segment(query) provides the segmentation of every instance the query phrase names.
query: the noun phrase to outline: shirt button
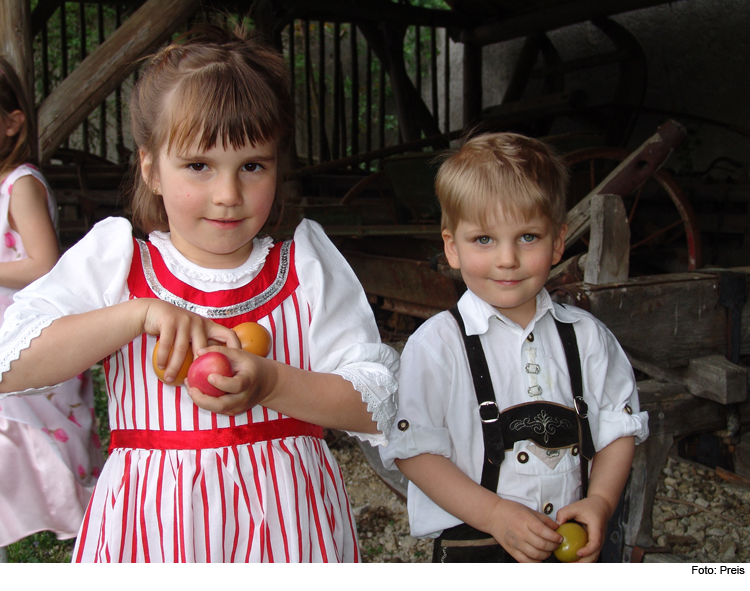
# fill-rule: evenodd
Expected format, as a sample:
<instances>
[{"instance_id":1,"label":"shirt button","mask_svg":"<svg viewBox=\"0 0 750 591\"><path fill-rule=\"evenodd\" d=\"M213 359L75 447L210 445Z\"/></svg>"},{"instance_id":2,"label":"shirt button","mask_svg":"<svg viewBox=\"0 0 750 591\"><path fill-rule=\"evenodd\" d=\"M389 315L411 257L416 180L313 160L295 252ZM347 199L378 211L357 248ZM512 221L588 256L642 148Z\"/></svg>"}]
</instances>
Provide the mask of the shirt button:
<instances>
[{"instance_id":1,"label":"shirt button","mask_svg":"<svg viewBox=\"0 0 750 591\"><path fill-rule=\"evenodd\" d=\"M401 420L397 422L397 427L401 432L408 430L409 426L409 422L406 420Z\"/></svg>"},{"instance_id":2,"label":"shirt button","mask_svg":"<svg viewBox=\"0 0 750 591\"><path fill-rule=\"evenodd\" d=\"M543 511L545 515L549 515L551 514L553 510L553 506L551 503L547 503L544 507Z\"/></svg>"},{"instance_id":3,"label":"shirt button","mask_svg":"<svg viewBox=\"0 0 750 591\"><path fill-rule=\"evenodd\" d=\"M576 457L579 453L579 449L578 445L574 445L571 450L571 454Z\"/></svg>"},{"instance_id":4,"label":"shirt button","mask_svg":"<svg viewBox=\"0 0 750 591\"><path fill-rule=\"evenodd\" d=\"M529 454L525 452L521 452L517 454L517 459L519 463L524 464L528 462L529 458Z\"/></svg>"},{"instance_id":5,"label":"shirt button","mask_svg":"<svg viewBox=\"0 0 750 591\"><path fill-rule=\"evenodd\" d=\"M526 340L530 342L532 342L534 341L534 337L533 333L529 333Z\"/></svg>"},{"instance_id":6,"label":"shirt button","mask_svg":"<svg viewBox=\"0 0 750 591\"><path fill-rule=\"evenodd\" d=\"M631 406L628 404L626 404L623 410L627 413L627 414L632 415L632 411L633 413Z\"/></svg>"}]
</instances>

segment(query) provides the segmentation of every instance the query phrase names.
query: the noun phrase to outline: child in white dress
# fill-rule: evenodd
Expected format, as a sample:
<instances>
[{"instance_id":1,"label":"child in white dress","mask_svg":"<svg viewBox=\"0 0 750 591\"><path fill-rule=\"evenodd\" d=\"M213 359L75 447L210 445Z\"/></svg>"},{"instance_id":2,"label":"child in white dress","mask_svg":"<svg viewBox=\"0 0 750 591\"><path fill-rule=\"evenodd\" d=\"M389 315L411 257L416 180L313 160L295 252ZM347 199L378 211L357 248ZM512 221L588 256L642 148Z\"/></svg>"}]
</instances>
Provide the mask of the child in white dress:
<instances>
[{"instance_id":1,"label":"child in white dress","mask_svg":"<svg viewBox=\"0 0 750 591\"><path fill-rule=\"evenodd\" d=\"M54 532L59 539L75 538L103 461L93 415L93 387L90 372L85 372L57 386L44 396L14 397L0 401L0 546L6 546L36 532L47 530ZM27 116L29 109L16 74L6 60L0 59L0 201L0 322L15 293L49 271L60 256L56 229L57 209L54 198L41 172L30 163L33 128Z\"/></svg>"},{"instance_id":2,"label":"child in white dress","mask_svg":"<svg viewBox=\"0 0 750 591\"><path fill-rule=\"evenodd\" d=\"M395 412L397 353L381 343L366 297L350 267L316 223L302 221L291 240L277 244L258 235L278 197L279 162L290 138L293 112L283 57L254 39L206 27L157 52L141 73L131 101L131 121L139 158L132 210L134 225L149 236L148 241L133 238L131 223L114 217L97 224L43 280L20 293L0 336L0 392L40 391L104 358L112 433L110 453L81 527L74 561L152 562L350 562L359 560L355 525L340 470L322 438L322 427L347 430L374 444L384 444ZM235 377L210 376L209 381L227 394L216 398L174 381L189 348L198 357L218 344L231 361ZM271 332L274 347L266 359L243 351L232 327L255 320ZM157 363L164 371L164 383L157 378L151 359L157 336L160 341Z\"/></svg>"}]
</instances>

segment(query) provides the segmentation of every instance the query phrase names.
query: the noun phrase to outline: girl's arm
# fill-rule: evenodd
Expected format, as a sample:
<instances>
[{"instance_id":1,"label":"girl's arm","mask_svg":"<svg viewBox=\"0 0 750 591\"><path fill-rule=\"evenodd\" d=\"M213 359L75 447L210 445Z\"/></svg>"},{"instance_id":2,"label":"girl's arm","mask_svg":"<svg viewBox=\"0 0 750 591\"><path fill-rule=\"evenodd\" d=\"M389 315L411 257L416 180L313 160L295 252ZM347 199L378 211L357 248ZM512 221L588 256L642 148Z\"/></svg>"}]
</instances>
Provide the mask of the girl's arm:
<instances>
[{"instance_id":1,"label":"girl's arm","mask_svg":"<svg viewBox=\"0 0 750 591\"><path fill-rule=\"evenodd\" d=\"M563 538L555 532L557 525L553 520L518 503L504 499L473 481L446 457L432 454L423 454L414 457L395 461L400 471L434 502L443 509L469 525L489 534L519 562L538 562L548 557Z\"/></svg>"},{"instance_id":2,"label":"girl's arm","mask_svg":"<svg viewBox=\"0 0 750 591\"><path fill-rule=\"evenodd\" d=\"M586 527L589 539L587 544L577 552L581 562L594 562L598 557L605 539L608 522L614 513L627 480L633 460L635 445L635 437L621 437L596 453L592 465L587 498L562 508L557 514L557 520L560 524L574 519Z\"/></svg>"},{"instance_id":3,"label":"girl's arm","mask_svg":"<svg viewBox=\"0 0 750 591\"><path fill-rule=\"evenodd\" d=\"M176 376L191 342L195 351L206 346L209 339L239 348L239 340L233 331L204 318L157 299L133 299L89 312L64 316L55 320L40 333L10 366L10 371L5 372L0 383L0 393L18 392L31 388L41 388L67 380L82 372L142 334L159 335L163 345L159 351L166 357L173 350L164 379Z\"/></svg>"},{"instance_id":4,"label":"girl's arm","mask_svg":"<svg viewBox=\"0 0 750 591\"><path fill-rule=\"evenodd\" d=\"M27 254L27 258L9 262L0 263L0 285L13 289L21 289L48 272L53 267L59 256L58 239L49 213L46 190L42 183L31 175L27 175L16 180L13 184L9 207L9 224L20 235Z\"/></svg>"},{"instance_id":5,"label":"girl's arm","mask_svg":"<svg viewBox=\"0 0 750 591\"><path fill-rule=\"evenodd\" d=\"M196 388L189 388L189 394L197 405L209 411L232 415L239 414L258 404L289 416L328 428L375 434L378 430L367 405L349 381L336 374L305 371L267 358L263 358L237 349L210 347L207 351L218 350L229 357L236 375L232 379L215 374L208 378L210 383L228 394L219 398L205 395Z\"/></svg>"}]
</instances>

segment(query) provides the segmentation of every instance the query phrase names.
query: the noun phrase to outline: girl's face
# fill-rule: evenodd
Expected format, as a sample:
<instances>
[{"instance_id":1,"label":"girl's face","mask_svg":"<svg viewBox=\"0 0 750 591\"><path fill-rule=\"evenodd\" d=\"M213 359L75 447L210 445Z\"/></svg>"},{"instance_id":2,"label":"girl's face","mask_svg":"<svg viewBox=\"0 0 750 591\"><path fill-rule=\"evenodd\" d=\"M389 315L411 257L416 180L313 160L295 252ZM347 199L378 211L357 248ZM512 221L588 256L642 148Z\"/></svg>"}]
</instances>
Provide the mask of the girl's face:
<instances>
[{"instance_id":1,"label":"girl's face","mask_svg":"<svg viewBox=\"0 0 750 591\"><path fill-rule=\"evenodd\" d=\"M147 183L151 172L152 188L162 196L169 222L172 243L187 259L200 266L219 269L236 268L246 261L252 250L252 241L267 220L276 192L278 161L276 141L263 144L247 145L239 149L217 145L206 152L195 146L181 153L167 152L165 147L160 151L156 165L150 157L141 153L142 176Z\"/></svg>"}]
</instances>

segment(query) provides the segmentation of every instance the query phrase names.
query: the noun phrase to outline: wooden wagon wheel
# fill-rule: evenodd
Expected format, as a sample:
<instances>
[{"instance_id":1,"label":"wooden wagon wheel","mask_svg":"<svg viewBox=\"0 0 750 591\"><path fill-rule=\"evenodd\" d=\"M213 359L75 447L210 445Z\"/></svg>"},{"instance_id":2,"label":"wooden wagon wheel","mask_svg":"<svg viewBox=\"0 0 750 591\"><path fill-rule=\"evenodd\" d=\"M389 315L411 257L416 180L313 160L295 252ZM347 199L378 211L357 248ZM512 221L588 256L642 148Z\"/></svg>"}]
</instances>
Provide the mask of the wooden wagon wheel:
<instances>
[{"instance_id":1,"label":"wooden wagon wheel","mask_svg":"<svg viewBox=\"0 0 750 591\"><path fill-rule=\"evenodd\" d=\"M681 257L675 269L669 269L669 272L691 271L701 267L701 242L696 219L691 205L672 175L664 169L658 169L649 180L629 195L622 195L631 232L631 274L640 274L637 269L644 266L643 259L647 257L646 268L660 251L681 241L685 256ZM565 155L565 161L571 171L571 199L568 204L569 208L598 185L605 176L630 155L629 151L621 148L595 147L578 150ZM674 206L665 208L664 193ZM634 259L640 261L641 265L635 265L636 273L632 272Z\"/></svg>"}]
</instances>

